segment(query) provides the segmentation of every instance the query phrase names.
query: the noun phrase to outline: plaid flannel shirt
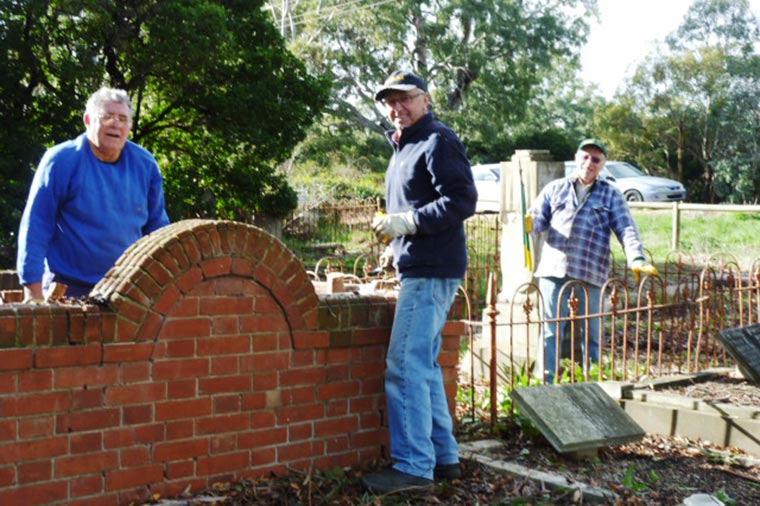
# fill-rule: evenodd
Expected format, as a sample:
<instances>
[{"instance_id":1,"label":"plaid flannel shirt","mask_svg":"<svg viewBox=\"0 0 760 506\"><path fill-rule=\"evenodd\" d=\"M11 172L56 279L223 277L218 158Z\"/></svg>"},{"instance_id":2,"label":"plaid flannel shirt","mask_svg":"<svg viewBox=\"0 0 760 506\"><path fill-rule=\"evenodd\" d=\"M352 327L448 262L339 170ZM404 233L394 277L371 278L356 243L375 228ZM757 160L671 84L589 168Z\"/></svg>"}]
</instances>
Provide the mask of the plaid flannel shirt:
<instances>
[{"instance_id":1,"label":"plaid flannel shirt","mask_svg":"<svg viewBox=\"0 0 760 506\"><path fill-rule=\"evenodd\" d=\"M548 232L535 275L539 277L568 277L580 280L596 286L602 286L608 278L611 262L610 238L613 231L623 247L629 264L636 258L645 258L640 233L622 193L610 183L602 179L597 180L583 202L578 202L574 186L577 176L572 176L550 182L540 193L529 211L533 219L533 234Z\"/></svg>"}]
</instances>

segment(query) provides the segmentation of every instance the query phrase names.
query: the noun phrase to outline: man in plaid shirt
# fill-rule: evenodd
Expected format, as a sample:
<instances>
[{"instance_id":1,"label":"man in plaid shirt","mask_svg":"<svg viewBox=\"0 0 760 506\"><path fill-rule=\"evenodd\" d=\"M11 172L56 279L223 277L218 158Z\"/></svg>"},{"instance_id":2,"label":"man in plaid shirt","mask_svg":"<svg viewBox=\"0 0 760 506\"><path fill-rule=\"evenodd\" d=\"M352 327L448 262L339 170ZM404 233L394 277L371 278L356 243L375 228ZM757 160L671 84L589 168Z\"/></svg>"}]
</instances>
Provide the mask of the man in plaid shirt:
<instances>
[{"instance_id":1,"label":"man in plaid shirt","mask_svg":"<svg viewBox=\"0 0 760 506\"><path fill-rule=\"evenodd\" d=\"M565 290L561 302L559 298L561 287L570 280L583 281L588 289L588 301L584 293L576 291L579 299L578 314L591 314L600 312L601 288L608 278L611 260L610 239L613 231L623 247L628 261L637 279L642 274L657 275L656 268L646 261L639 231L622 193L606 179L597 179L607 160L607 149L603 142L594 137L580 142L575 158L578 169L574 175L550 182L540 193L525 217L526 230L534 234L546 233L546 239L535 275L539 280L539 288L545 300L545 318L549 320L568 316L567 300L570 290ZM548 383L553 383L559 368L557 348L557 340L563 336L568 323L564 322L558 327L557 322L546 321L545 330L545 347L543 360L539 362ZM584 364L599 361L599 318L590 318L588 328L588 351L583 338Z\"/></svg>"}]
</instances>

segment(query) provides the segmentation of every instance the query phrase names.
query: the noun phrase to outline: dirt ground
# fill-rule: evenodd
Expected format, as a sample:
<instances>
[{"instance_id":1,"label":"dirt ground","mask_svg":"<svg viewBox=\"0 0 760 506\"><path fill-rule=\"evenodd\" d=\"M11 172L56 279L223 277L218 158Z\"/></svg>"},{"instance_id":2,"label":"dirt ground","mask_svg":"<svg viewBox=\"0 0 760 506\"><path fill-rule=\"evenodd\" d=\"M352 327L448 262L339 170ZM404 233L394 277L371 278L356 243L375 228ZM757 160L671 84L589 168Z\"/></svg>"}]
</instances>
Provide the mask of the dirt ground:
<instances>
[{"instance_id":1,"label":"dirt ground","mask_svg":"<svg viewBox=\"0 0 760 506\"><path fill-rule=\"evenodd\" d=\"M686 497L699 493L711 494L731 505L760 505L760 456L748 455L736 448L719 447L705 441L650 435L636 443L601 449L595 459L579 460L558 454L540 434L529 428L520 428L520 418L503 420L495 434L482 423L460 423L457 436L460 441L489 438L502 441L500 449L488 456L529 468L557 474L571 481L612 491L617 497L599 504L649 506L679 506ZM227 506L260 505L264 506L369 505L373 506L394 505L568 505L589 503L575 490L549 490L541 484L525 478L509 476L473 461L463 461L464 478L450 483L437 483L429 495L375 497L364 492L358 484L362 474L383 468L388 462L373 462L361 467L316 473L294 472L287 476L262 478L235 483L218 483L210 490L197 494L174 498L156 498L150 503L167 506L222 505ZM760 388L745 381L727 378L678 388L679 393L711 402L723 402L760 407Z\"/></svg>"}]
</instances>

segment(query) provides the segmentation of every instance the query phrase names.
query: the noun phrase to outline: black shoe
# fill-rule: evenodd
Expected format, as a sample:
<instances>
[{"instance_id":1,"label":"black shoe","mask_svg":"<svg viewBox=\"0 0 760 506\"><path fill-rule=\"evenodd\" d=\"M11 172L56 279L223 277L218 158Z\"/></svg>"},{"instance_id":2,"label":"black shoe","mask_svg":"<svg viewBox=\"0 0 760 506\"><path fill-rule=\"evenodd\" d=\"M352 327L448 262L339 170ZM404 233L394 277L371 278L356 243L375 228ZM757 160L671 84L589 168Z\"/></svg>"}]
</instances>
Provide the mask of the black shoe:
<instances>
[{"instance_id":1,"label":"black shoe","mask_svg":"<svg viewBox=\"0 0 760 506\"><path fill-rule=\"evenodd\" d=\"M380 472L369 474L363 477L361 481L364 488L375 495L380 495L405 492L406 493L427 493L433 484L432 480L404 473L392 468Z\"/></svg>"},{"instance_id":2,"label":"black shoe","mask_svg":"<svg viewBox=\"0 0 760 506\"><path fill-rule=\"evenodd\" d=\"M459 462L452 464L446 464L436 465L434 469L434 477L436 481L462 479L462 473Z\"/></svg>"}]
</instances>

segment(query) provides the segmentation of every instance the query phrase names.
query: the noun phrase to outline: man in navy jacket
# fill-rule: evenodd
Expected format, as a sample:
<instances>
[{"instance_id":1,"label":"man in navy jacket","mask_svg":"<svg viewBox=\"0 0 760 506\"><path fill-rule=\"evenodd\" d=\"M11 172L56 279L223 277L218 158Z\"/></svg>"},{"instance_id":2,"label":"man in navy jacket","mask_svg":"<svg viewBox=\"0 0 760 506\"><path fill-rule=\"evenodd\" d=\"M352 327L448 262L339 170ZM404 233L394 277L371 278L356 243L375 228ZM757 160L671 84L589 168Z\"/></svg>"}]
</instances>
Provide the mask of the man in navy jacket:
<instances>
[{"instance_id":1,"label":"man in navy jacket","mask_svg":"<svg viewBox=\"0 0 760 506\"><path fill-rule=\"evenodd\" d=\"M453 131L434 117L426 83L417 75L407 72L397 72L390 75L374 97L383 104L395 128L386 134L394 151L386 175L386 214L377 217L373 223L374 232L382 242L389 242L401 284L386 362L385 386L390 430L393 468L365 476L362 483L369 491L379 494L413 490L426 491L434 479L451 479L461 477L457 443L453 435L453 425L444 389L443 377L437 361L441 345L441 333L457 291L467 269L467 249L464 221L475 213L477 194L464 145Z\"/></svg>"}]
</instances>

